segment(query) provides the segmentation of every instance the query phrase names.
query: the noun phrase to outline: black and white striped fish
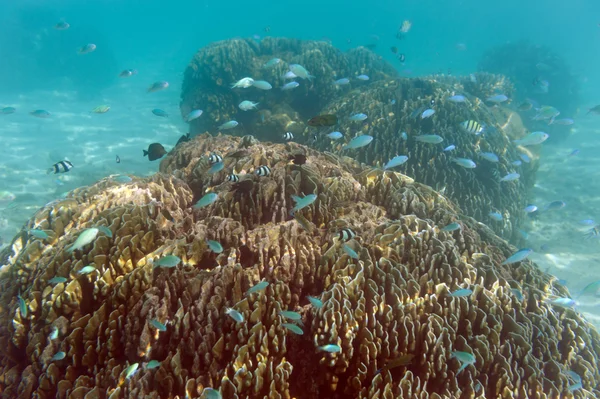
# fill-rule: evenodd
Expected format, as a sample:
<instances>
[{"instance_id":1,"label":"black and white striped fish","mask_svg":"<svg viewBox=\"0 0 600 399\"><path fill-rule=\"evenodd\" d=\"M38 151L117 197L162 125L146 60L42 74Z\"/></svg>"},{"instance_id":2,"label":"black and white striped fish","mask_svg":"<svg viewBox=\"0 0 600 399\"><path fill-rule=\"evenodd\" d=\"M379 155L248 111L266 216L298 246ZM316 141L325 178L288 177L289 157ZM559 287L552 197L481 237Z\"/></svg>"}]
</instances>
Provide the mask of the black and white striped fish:
<instances>
[{"instance_id":1,"label":"black and white striped fish","mask_svg":"<svg viewBox=\"0 0 600 399\"><path fill-rule=\"evenodd\" d=\"M257 176L268 176L271 174L271 170L268 166L264 165L256 169L254 172Z\"/></svg>"},{"instance_id":2,"label":"black and white striped fish","mask_svg":"<svg viewBox=\"0 0 600 399\"><path fill-rule=\"evenodd\" d=\"M54 174L63 173L69 172L73 167L73 165L70 161L66 160L57 163L52 166L47 172L47 174L54 173Z\"/></svg>"},{"instance_id":3,"label":"black and white striped fish","mask_svg":"<svg viewBox=\"0 0 600 399\"><path fill-rule=\"evenodd\" d=\"M289 141L293 140L294 137L292 133L291 132L287 132L282 135L282 136L285 141Z\"/></svg>"},{"instance_id":4,"label":"black and white striped fish","mask_svg":"<svg viewBox=\"0 0 600 399\"><path fill-rule=\"evenodd\" d=\"M356 236L356 232L349 228L344 228L339 231L337 235L340 241L345 242L346 242L352 239Z\"/></svg>"},{"instance_id":5,"label":"black and white striped fish","mask_svg":"<svg viewBox=\"0 0 600 399\"><path fill-rule=\"evenodd\" d=\"M208 159L210 164L212 165L218 163L218 162L222 162L223 159L220 155L216 154L211 154Z\"/></svg>"},{"instance_id":6,"label":"black and white striped fish","mask_svg":"<svg viewBox=\"0 0 600 399\"><path fill-rule=\"evenodd\" d=\"M230 174L227 176L227 180L231 182L239 182L239 176L235 174Z\"/></svg>"}]
</instances>

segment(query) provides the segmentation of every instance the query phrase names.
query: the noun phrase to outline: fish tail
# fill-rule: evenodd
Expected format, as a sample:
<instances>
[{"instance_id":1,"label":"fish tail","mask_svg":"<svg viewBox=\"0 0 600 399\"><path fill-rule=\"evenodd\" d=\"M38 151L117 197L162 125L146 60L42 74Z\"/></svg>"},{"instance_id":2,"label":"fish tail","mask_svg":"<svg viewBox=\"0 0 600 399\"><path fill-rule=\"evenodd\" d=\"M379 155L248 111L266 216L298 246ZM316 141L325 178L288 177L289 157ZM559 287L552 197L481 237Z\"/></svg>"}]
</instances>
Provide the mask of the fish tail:
<instances>
[{"instance_id":1,"label":"fish tail","mask_svg":"<svg viewBox=\"0 0 600 399\"><path fill-rule=\"evenodd\" d=\"M148 156L148 151L144 150L143 151L143 156Z\"/></svg>"}]
</instances>

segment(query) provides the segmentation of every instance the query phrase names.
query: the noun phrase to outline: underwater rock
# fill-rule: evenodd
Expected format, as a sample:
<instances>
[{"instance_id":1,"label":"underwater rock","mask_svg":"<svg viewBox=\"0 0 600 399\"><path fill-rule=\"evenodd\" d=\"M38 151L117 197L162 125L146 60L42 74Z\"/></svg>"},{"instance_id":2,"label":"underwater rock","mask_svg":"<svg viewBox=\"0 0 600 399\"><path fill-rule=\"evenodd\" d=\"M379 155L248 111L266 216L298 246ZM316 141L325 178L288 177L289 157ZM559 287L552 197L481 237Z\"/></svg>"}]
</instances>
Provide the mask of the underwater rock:
<instances>
[{"instance_id":1,"label":"underwater rock","mask_svg":"<svg viewBox=\"0 0 600 399\"><path fill-rule=\"evenodd\" d=\"M275 397L307 399L330 397L374 398L383 397L456 398L462 397L557 398L566 394L570 383L564 372L571 370L582 376L582 388L599 395L600 335L581 315L569 309L553 308L544 300L551 295L565 297L568 290L527 260L511 265L500 264L516 250L483 225L461 214L459 208L439 193L399 173L362 166L352 158L324 153L293 143L269 145L257 142L255 138L201 135L179 145L161 161L161 174L123 184L107 179L70 193L67 198L45 206L33 216L24 229L36 227L53 234L46 241L20 233L1 254L0 293L0 392L7 398L52 397L90 397L135 398L200 397L206 388L218 389L223 397ZM67 251L82 231L96 226L101 233L83 250ZM315 202L291 216L292 195L317 195ZM210 175L203 166L210 154L222 155L225 169ZM173 268L156 267L159 258L175 254L182 261ZM218 195L216 201L199 209L192 204L209 191ZM474 357L475 364L460 370L462 362L452 356L457 350ZM225 177L235 171L241 181L253 181L244 191ZM290 154L304 153L307 162L301 166L288 162ZM473 291L469 297L454 297L449 294L463 287ZM92 262L97 270L82 276L76 272ZM224 250L216 255L206 241L218 241ZM267 165L272 174L258 177L252 171ZM51 285L50 278L63 275L69 281ZM457 222L461 228L445 232L441 227ZM281 314L300 319L295 327ZM392 366L397 358L411 360Z\"/></svg>"}]
</instances>

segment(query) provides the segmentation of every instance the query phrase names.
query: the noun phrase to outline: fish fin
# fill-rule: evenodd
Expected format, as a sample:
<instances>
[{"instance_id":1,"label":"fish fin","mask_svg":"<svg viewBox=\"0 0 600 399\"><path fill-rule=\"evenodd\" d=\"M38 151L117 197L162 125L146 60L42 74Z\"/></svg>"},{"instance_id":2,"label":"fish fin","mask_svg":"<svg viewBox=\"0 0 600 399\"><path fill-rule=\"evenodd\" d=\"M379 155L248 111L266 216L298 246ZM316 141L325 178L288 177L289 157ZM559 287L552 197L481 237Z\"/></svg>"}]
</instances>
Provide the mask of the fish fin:
<instances>
[{"instance_id":1,"label":"fish fin","mask_svg":"<svg viewBox=\"0 0 600 399\"><path fill-rule=\"evenodd\" d=\"M144 150L143 151L143 156L148 156L148 151Z\"/></svg>"}]
</instances>

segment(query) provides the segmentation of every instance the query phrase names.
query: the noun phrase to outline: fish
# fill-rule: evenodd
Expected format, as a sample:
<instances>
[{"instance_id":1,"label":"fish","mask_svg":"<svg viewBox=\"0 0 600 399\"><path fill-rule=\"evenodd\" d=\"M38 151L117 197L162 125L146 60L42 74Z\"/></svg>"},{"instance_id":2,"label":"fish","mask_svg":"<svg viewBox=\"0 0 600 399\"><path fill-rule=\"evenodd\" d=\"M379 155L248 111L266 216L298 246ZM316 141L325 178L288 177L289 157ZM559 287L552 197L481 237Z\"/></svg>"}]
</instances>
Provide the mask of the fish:
<instances>
[{"instance_id":1,"label":"fish","mask_svg":"<svg viewBox=\"0 0 600 399\"><path fill-rule=\"evenodd\" d=\"M180 145L178 144L184 143L190 141L191 137L190 133L189 133L182 135L178 140L175 146Z\"/></svg>"},{"instance_id":2,"label":"fish","mask_svg":"<svg viewBox=\"0 0 600 399\"><path fill-rule=\"evenodd\" d=\"M167 255L162 257L155 263L155 267L170 268L172 268L180 264L182 259L177 256L173 255Z\"/></svg>"},{"instance_id":3,"label":"fish","mask_svg":"<svg viewBox=\"0 0 600 399\"><path fill-rule=\"evenodd\" d=\"M294 140L293 139L294 137L292 133L291 132L287 132L282 135L283 140L288 141Z\"/></svg>"},{"instance_id":4,"label":"fish","mask_svg":"<svg viewBox=\"0 0 600 399\"><path fill-rule=\"evenodd\" d=\"M98 231L102 233L107 236L107 237L112 238L113 236L112 230L106 226L97 226Z\"/></svg>"},{"instance_id":5,"label":"fish","mask_svg":"<svg viewBox=\"0 0 600 399\"><path fill-rule=\"evenodd\" d=\"M558 201L554 201L546 205L544 209L548 211L559 210L565 207L566 205L567 204L563 201L557 200Z\"/></svg>"},{"instance_id":6,"label":"fish","mask_svg":"<svg viewBox=\"0 0 600 399\"><path fill-rule=\"evenodd\" d=\"M425 119L430 117L435 114L435 110L431 109L427 109L421 113L421 119Z\"/></svg>"},{"instance_id":7,"label":"fish","mask_svg":"<svg viewBox=\"0 0 600 399\"><path fill-rule=\"evenodd\" d=\"M479 156L486 160L490 162L495 162L493 163L499 162L499 157L495 154L491 152L481 152L480 151Z\"/></svg>"},{"instance_id":8,"label":"fish","mask_svg":"<svg viewBox=\"0 0 600 399\"><path fill-rule=\"evenodd\" d=\"M280 63L281 63L282 60L279 58L272 58L272 59L268 61L264 64L263 63L263 68L269 68L274 66Z\"/></svg>"},{"instance_id":9,"label":"fish","mask_svg":"<svg viewBox=\"0 0 600 399\"><path fill-rule=\"evenodd\" d=\"M399 29L400 32L403 33L408 33L412 26L412 22L409 20L404 20L402 23L401 27Z\"/></svg>"},{"instance_id":10,"label":"fish","mask_svg":"<svg viewBox=\"0 0 600 399\"><path fill-rule=\"evenodd\" d=\"M518 173L512 172L514 173L510 173L501 178L500 177L500 182L505 182L518 180L520 178L520 174Z\"/></svg>"},{"instance_id":11,"label":"fish","mask_svg":"<svg viewBox=\"0 0 600 399\"><path fill-rule=\"evenodd\" d=\"M147 90L148 93L152 92L156 92L164 90L168 88L169 87L169 83L166 81L156 81L158 82L154 82Z\"/></svg>"},{"instance_id":12,"label":"fish","mask_svg":"<svg viewBox=\"0 0 600 399\"><path fill-rule=\"evenodd\" d=\"M390 169L401 165L408 161L408 156L402 155L397 155L386 163L384 166L384 170Z\"/></svg>"},{"instance_id":13,"label":"fish","mask_svg":"<svg viewBox=\"0 0 600 399\"><path fill-rule=\"evenodd\" d=\"M59 330L57 326L53 326L51 331L48 337L51 340L57 339L59 335Z\"/></svg>"},{"instance_id":14,"label":"fish","mask_svg":"<svg viewBox=\"0 0 600 399\"><path fill-rule=\"evenodd\" d=\"M205 387L203 391L201 397L205 397L207 399L222 399L222 396L219 390L208 387Z\"/></svg>"},{"instance_id":15,"label":"fish","mask_svg":"<svg viewBox=\"0 0 600 399\"><path fill-rule=\"evenodd\" d=\"M134 363L125 369L125 379L128 379L132 377L138 369L139 365L138 363Z\"/></svg>"},{"instance_id":16,"label":"fish","mask_svg":"<svg viewBox=\"0 0 600 399\"><path fill-rule=\"evenodd\" d=\"M5 107L0 109L0 113L1 115L5 115L12 114L16 112L16 108L12 107Z\"/></svg>"},{"instance_id":17,"label":"fish","mask_svg":"<svg viewBox=\"0 0 600 399\"><path fill-rule=\"evenodd\" d=\"M343 135L342 133L338 131L334 131L326 135L328 137L333 140L335 140L339 139L343 137Z\"/></svg>"},{"instance_id":18,"label":"fish","mask_svg":"<svg viewBox=\"0 0 600 399\"><path fill-rule=\"evenodd\" d=\"M244 321L244 316L238 311L232 308L226 308L225 314L229 315L234 321L238 323Z\"/></svg>"},{"instance_id":19,"label":"fish","mask_svg":"<svg viewBox=\"0 0 600 399\"><path fill-rule=\"evenodd\" d=\"M470 159L464 158L452 158L451 161L460 166L469 169L476 168L476 163Z\"/></svg>"},{"instance_id":20,"label":"fish","mask_svg":"<svg viewBox=\"0 0 600 399\"><path fill-rule=\"evenodd\" d=\"M64 21L61 21L54 25L54 29L59 30L67 30L70 26L70 24Z\"/></svg>"},{"instance_id":21,"label":"fish","mask_svg":"<svg viewBox=\"0 0 600 399\"><path fill-rule=\"evenodd\" d=\"M443 149L444 152L448 152L453 150L457 147L454 145L450 145Z\"/></svg>"},{"instance_id":22,"label":"fish","mask_svg":"<svg viewBox=\"0 0 600 399\"><path fill-rule=\"evenodd\" d=\"M319 115L312 118L308 121L308 125L314 127L327 127L336 125L338 123L338 119L336 115L330 114L322 114L324 115Z\"/></svg>"},{"instance_id":23,"label":"fish","mask_svg":"<svg viewBox=\"0 0 600 399\"><path fill-rule=\"evenodd\" d=\"M302 319L302 315L297 312L291 311L279 311L279 315L287 319L297 321Z\"/></svg>"},{"instance_id":24,"label":"fish","mask_svg":"<svg viewBox=\"0 0 600 399\"><path fill-rule=\"evenodd\" d=\"M522 165L522 161L520 160L514 160L516 161L512 161L511 164L515 166L518 166Z\"/></svg>"},{"instance_id":25,"label":"fish","mask_svg":"<svg viewBox=\"0 0 600 399\"><path fill-rule=\"evenodd\" d=\"M213 165L209 168L208 173L211 174L217 173L220 171L224 169L224 163L222 162L223 161L212 164Z\"/></svg>"},{"instance_id":26,"label":"fish","mask_svg":"<svg viewBox=\"0 0 600 399\"><path fill-rule=\"evenodd\" d=\"M52 285L57 284L64 283L68 281L67 278L58 276L54 277L47 281L49 282L47 283L54 284Z\"/></svg>"},{"instance_id":27,"label":"fish","mask_svg":"<svg viewBox=\"0 0 600 399\"><path fill-rule=\"evenodd\" d=\"M121 161L120 157L117 155L116 156L115 161L117 162L115 163L120 163Z\"/></svg>"},{"instance_id":28,"label":"fish","mask_svg":"<svg viewBox=\"0 0 600 399\"><path fill-rule=\"evenodd\" d=\"M392 46L390 49L393 54L397 54L398 52L398 48L396 46Z\"/></svg>"},{"instance_id":29,"label":"fish","mask_svg":"<svg viewBox=\"0 0 600 399\"><path fill-rule=\"evenodd\" d=\"M363 121L367 119L368 117L366 114L362 113L358 113L351 115L349 118L349 120L354 121Z\"/></svg>"},{"instance_id":30,"label":"fish","mask_svg":"<svg viewBox=\"0 0 600 399\"><path fill-rule=\"evenodd\" d=\"M547 124L551 125L552 124L565 126L572 125L574 124L574 120L569 118L563 118L561 119L551 119L551 121Z\"/></svg>"},{"instance_id":31,"label":"fish","mask_svg":"<svg viewBox=\"0 0 600 399\"><path fill-rule=\"evenodd\" d=\"M252 86L255 80L249 77L245 77L235 82L237 83L233 84L231 88L248 88Z\"/></svg>"},{"instance_id":32,"label":"fish","mask_svg":"<svg viewBox=\"0 0 600 399\"><path fill-rule=\"evenodd\" d=\"M96 50L97 48L96 44L90 43L82 46L77 50L78 54L87 54L92 52Z\"/></svg>"},{"instance_id":33,"label":"fish","mask_svg":"<svg viewBox=\"0 0 600 399\"><path fill-rule=\"evenodd\" d=\"M350 258L358 260L359 258L359 256L356 251L354 251L351 247L346 244L345 243L342 247L344 251Z\"/></svg>"},{"instance_id":34,"label":"fish","mask_svg":"<svg viewBox=\"0 0 600 399\"><path fill-rule=\"evenodd\" d=\"M401 135L402 140L406 141L407 139L408 141L408 136L406 132L401 132L400 137Z\"/></svg>"},{"instance_id":35,"label":"fish","mask_svg":"<svg viewBox=\"0 0 600 399\"><path fill-rule=\"evenodd\" d=\"M97 235L99 231L97 228L89 228L80 233L78 237L74 243L67 249L67 253L71 253L75 250L78 250L89 244L95 240Z\"/></svg>"},{"instance_id":36,"label":"fish","mask_svg":"<svg viewBox=\"0 0 600 399\"><path fill-rule=\"evenodd\" d=\"M161 363L159 361L155 360L150 360L146 365L146 369L150 370L159 367Z\"/></svg>"},{"instance_id":37,"label":"fish","mask_svg":"<svg viewBox=\"0 0 600 399\"><path fill-rule=\"evenodd\" d=\"M520 111L527 111L531 109L533 105L530 102L526 101L519 105L517 108Z\"/></svg>"},{"instance_id":38,"label":"fish","mask_svg":"<svg viewBox=\"0 0 600 399\"><path fill-rule=\"evenodd\" d=\"M95 113L102 114L107 112L110 110L110 106L108 105L99 105L91 110L90 112Z\"/></svg>"},{"instance_id":39,"label":"fish","mask_svg":"<svg viewBox=\"0 0 600 399\"><path fill-rule=\"evenodd\" d=\"M292 161L293 164L298 165L303 165L306 163L307 159L306 155L299 153L295 154L289 155L288 159Z\"/></svg>"},{"instance_id":40,"label":"fish","mask_svg":"<svg viewBox=\"0 0 600 399\"><path fill-rule=\"evenodd\" d=\"M269 82L261 80L256 80L252 82L252 86L253 86L261 90L271 90L272 88L272 86Z\"/></svg>"},{"instance_id":41,"label":"fish","mask_svg":"<svg viewBox=\"0 0 600 399\"><path fill-rule=\"evenodd\" d=\"M333 82L333 84L337 86L346 85L350 83L350 80L347 78L342 78Z\"/></svg>"},{"instance_id":42,"label":"fish","mask_svg":"<svg viewBox=\"0 0 600 399\"><path fill-rule=\"evenodd\" d=\"M269 176L271 174L271 170L268 166L264 165L260 166L254 171L254 173L255 175L263 177Z\"/></svg>"},{"instance_id":43,"label":"fish","mask_svg":"<svg viewBox=\"0 0 600 399\"><path fill-rule=\"evenodd\" d=\"M290 323L282 323L281 326L287 329L295 334L299 335L303 335L304 333L302 329L298 326L296 324Z\"/></svg>"},{"instance_id":44,"label":"fish","mask_svg":"<svg viewBox=\"0 0 600 399\"><path fill-rule=\"evenodd\" d=\"M203 114L203 110L197 109L198 110L193 110L187 114L185 118L184 118L186 122L190 122L198 118Z\"/></svg>"},{"instance_id":45,"label":"fish","mask_svg":"<svg viewBox=\"0 0 600 399\"><path fill-rule=\"evenodd\" d=\"M405 54L398 54L396 58L402 63L404 63L406 59L406 58Z\"/></svg>"},{"instance_id":46,"label":"fish","mask_svg":"<svg viewBox=\"0 0 600 399\"><path fill-rule=\"evenodd\" d=\"M385 370L387 371L397 367L406 366L412 363L412 359L416 356L412 354L405 354L391 360L387 361L381 369L376 370L376 374L378 374Z\"/></svg>"},{"instance_id":47,"label":"fish","mask_svg":"<svg viewBox=\"0 0 600 399\"><path fill-rule=\"evenodd\" d=\"M149 161L154 161L159 159L163 157L167 152L161 143L153 143L151 144L150 144L147 150L143 150L143 156L148 156Z\"/></svg>"},{"instance_id":48,"label":"fish","mask_svg":"<svg viewBox=\"0 0 600 399\"><path fill-rule=\"evenodd\" d=\"M265 281L261 281L249 289L247 290L246 294L247 296L257 292L265 290L269 285L269 282Z\"/></svg>"},{"instance_id":49,"label":"fish","mask_svg":"<svg viewBox=\"0 0 600 399\"><path fill-rule=\"evenodd\" d=\"M505 265L506 265L523 261L524 260L533 252L533 250L529 248L524 248L519 250L509 257L504 261L500 264Z\"/></svg>"},{"instance_id":50,"label":"fish","mask_svg":"<svg viewBox=\"0 0 600 399\"><path fill-rule=\"evenodd\" d=\"M310 81L312 77L306 69L302 66L298 64L290 64L289 67L291 72L293 72L296 76L301 78L303 79L307 79Z\"/></svg>"},{"instance_id":51,"label":"fish","mask_svg":"<svg viewBox=\"0 0 600 399\"><path fill-rule=\"evenodd\" d=\"M298 77L298 76L293 73L292 71L289 71L282 75L283 80L284 79L294 79Z\"/></svg>"},{"instance_id":52,"label":"fish","mask_svg":"<svg viewBox=\"0 0 600 399\"><path fill-rule=\"evenodd\" d=\"M218 196L218 194L212 192L204 195L193 207L199 209L207 206L213 203L217 200Z\"/></svg>"},{"instance_id":53,"label":"fish","mask_svg":"<svg viewBox=\"0 0 600 399\"><path fill-rule=\"evenodd\" d=\"M462 103L466 101L466 97L463 95L454 95L452 96L447 98L447 100L456 103Z\"/></svg>"},{"instance_id":54,"label":"fish","mask_svg":"<svg viewBox=\"0 0 600 399\"><path fill-rule=\"evenodd\" d=\"M569 157L578 155L580 152L580 150L578 149L576 149L572 151L569 155Z\"/></svg>"},{"instance_id":55,"label":"fish","mask_svg":"<svg viewBox=\"0 0 600 399\"><path fill-rule=\"evenodd\" d=\"M36 229L31 229L27 231L29 234L36 238L44 240L49 238L49 236L44 230Z\"/></svg>"},{"instance_id":56,"label":"fish","mask_svg":"<svg viewBox=\"0 0 600 399\"><path fill-rule=\"evenodd\" d=\"M461 364L461 365L456 374L460 373L463 370L470 365L474 365L476 360L474 355L470 353L466 352L457 351L453 351L452 353L451 351L451 359L453 358L458 360Z\"/></svg>"},{"instance_id":57,"label":"fish","mask_svg":"<svg viewBox=\"0 0 600 399\"><path fill-rule=\"evenodd\" d=\"M155 319L154 319L150 321L150 325L151 325L159 331L161 332L165 332L167 329L166 325L162 323Z\"/></svg>"},{"instance_id":58,"label":"fish","mask_svg":"<svg viewBox=\"0 0 600 399\"><path fill-rule=\"evenodd\" d=\"M311 296L307 296L307 298L313 307L317 308L318 309L322 308L323 304L323 302L319 299Z\"/></svg>"},{"instance_id":59,"label":"fish","mask_svg":"<svg viewBox=\"0 0 600 399\"><path fill-rule=\"evenodd\" d=\"M486 100L486 101L496 103L500 103L504 102L508 100L508 98L506 95L502 94L496 94L496 95L488 97Z\"/></svg>"},{"instance_id":60,"label":"fish","mask_svg":"<svg viewBox=\"0 0 600 399\"><path fill-rule=\"evenodd\" d=\"M121 183L128 183L134 180L130 177L125 175L117 175L111 178L113 181Z\"/></svg>"},{"instance_id":61,"label":"fish","mask_svg":"<svg viewBox=\"0 0 600 399\"><path fill-rule=\"evenodd\" d=\"M586 285L576 298L578 299L585 295L590 295L597 296L598 291L600 288L600 280L597 280Z\"/></svg>"},{"instance_id":62,"label":"fish","mask_svg":"<svg viewBox=\"0 0 600 399\"><path fill-rule=\"evenodd\" d=\"M96 270L97 270L95 266L91 265L89 265L82 268L82 269L77 272L77 274L82 275L86 275L91 273Z\"/></svg>"},{"instance_id":63,"label":"fish","mask_svg":"<svg viewBox=\"0 0 600 399\"><path fill-rule=\"evenodd\" d=\"M31 112L30 111L30 115L35 116L33 117L41 118L43 119L48 118L51 116L50 112L40 109L39 110L35 110Z\"/></svg>"},{"instance_id":64,"label":"fish","mask_svg":"<svg viewBox=\"0 0 600 399\"><path fill-rule=\"evenodd\" d=\"M258 102L254 102L247 100L243 100L238 106L241 110L246 111L253 110L251 109L256 109L259 104Z\"/></svg>"},{"instance_id":65,"label":"fish","mask_svg":"<svg viewBox=\"0 0 600 399\"><path fill-rule=\"evenodd\" d=\"M369 144L373 141L373 137L369 135L362 135L360 136L354 137L350 142L342 147L342 150L350 149L354 149L361 148L368 145Z\"/></svg>"},{"instance_id":66,"label":"fish","mask_svg":"<svg viewBox=\"0 0 600 399\"><path fill-rule=\"evenodd\" d=\"M58 351L60 352L55 353L50 360L51 361L59 361L65 359L66 355L67 354L63 351Z\"/></svg>"},{"instance_id":67,"label":"fish","mask_svg":"<svg viewBox=\"0 0 600 399\"><path fill-rule=\"evenodd\" d=\"M449 232L459 230L462 228L460 224L456 222L453 222L449 224L439 230Z\"/></svg>"},{"instance_id":68,"label":"fish","mask_svg":"<svg viewBox=\"0 0 600 399\"><path fill-rule=\"evenodd\" d=\"M213 153L209 155L208 160L211 165L213 165L217 163L223 162L223 158L219 154Z\"/></svg>"},{"instance_id":69,"label":"fish","mask_svg":"<svg viewBox=\"0 0 600 399\"><path fill-rule=\"evenodd\" d=\"M522 293L519 289L513 288L509 291L511 291L519 301L523 301L524 298Z\"/></svg>"},{"instance_id":70,"label":"fish","mask_svg":"<svg viewBox=\"0 0 600 399\"><path fill-rule=\"evenodd\" d=\"M450 296L455 297L467 297L471 295L472 295L473 291L470 289L459 289L455 291L453 291L450 295Z\"/></svg>"},{"instance_id":71,"label":"fish","mask_svg":"<svg viewBox=\"0 0 600 399\"><path fill-rule=\"evenodd\" d=\"M415 140L422 143L433 144L438 144L442 142L443 142L443 138L441 136L433 134L423 134L425 135L421 135L415 136Z\"/></svg>"},{"instance_id":72,"label":"fish","mask_svg":"<svg viewBox=\"0 0 600 399\"><path fill-rule=\"evenodd\" d=\"M460 124L461 128L468 133L471 133L477 135L481 134L484 130L483 126L478 122L473 120L466 120Z\"/></svg>"},{"instance_id":73,"label":"fish","mask_svg":"<svg viewBox=\"0 0 600 399\"><path fill-rule=\"evenodd\" d=\"M542 143L547 140L550 136L546 133L541 131L533 132L521 139L513 140L514 143L518 145L527 146L537 145Z\"/></svg>"},{"instance_id":74,"label":"fish","mask_svg":"<svg viewBox=\"0 0 600 399\"><path fill-rule=\"evenodd\" d=\"M343 228L337 233L337 237L340 241L345 242L346 242L352 239L356 236L356 232L353 230L349 228Z\"/></svg>"},{"instance_id":75,"label":"fish","mask_svg":"<svg viewBox=\"0 0 600 399\"><path fill-rule=\"evenodd\" d=\"M561 298L557 298L550 300L547 302L553 306L562 307L560 308L570 309L574 308L577 304L578 303L574 300L570 298L566 297L559 297Z\"/></svg>"},{"instance_id":76,"label":"fish","mask_svg":"<svg viewBox=\"0 0 600 399\"><path fill-rule=\"evenodd\" d=\"M503 215L497 212L490 212L489 214L490 218L494 220L495 221L502 221L503 219Z\"/></svg>"},{"instance_id":77,"label":"fish","mask_svg":"<svg viewBox=\"0 0 600 399\"><path fill-rule=\"evenodd\" d=\"M317 194L311 194L307 195L303 196L305 197L301 197L294 195L291 196L291 197L295 204L291 211L292 216L295 212L296 212L310 205L315 202L317 198Z\"/></svg>"},{"instance_id":78,"label":"fish","mask_svg":"<svg viewBox=\"0 0 600 399\"><path fill-rule=\"evenodd\" d=\"M292 81L285 84L281 87L281 90L284 91L291 90L298 87L300 85L299 83L295 81Z\"/></svg>"},{"instance_id":79,"label":"fish","mask_svg":"<svg viewBox=\"0 0 600 399\"><path fill-rule=\"evenodd\" d=\"M474 74L470 74L469 77L470 82L473 83L477 83L477 79L475 75Z\"/></svg>"},{"instance_id":80,"label":"fish","mask_svg":"<svg viewBox=\"0 0 600 399\"><path fill-rule=\"evenodd\" d=\"M598 105L594 107L589 109L587 114L591 113L596 114L600 114L600 105Z\"/></svg>"},{"instance_id":81,"label":"fish","mask_svg":"<svg viewBox=\"0 0 600 399\"><path fill-rule=\"evenodd\" d=\"M362 74L355 77L358 79L364 81L368 81L370 79L368 75Z\"/></svg>"},{"instance_id":82,"label":"fish","mask_svg":"<svg viewBox=\"0 0 600 399\"><path fill-rule=\"evenodd\" d=\"M28 308L25 301L20 294L16 296L17 297L19 305L19 309L21 316L23 319L27 317L28 309Z\"/></svg>"},{"instance_id":83,"label":"fish","mask_svg":"<svg viewBox=\"0 0 600 399\"><path fill-rule=\"evenodd\" d=\"M137 74L138 72L137 70L133 69L125 69L127 70L123 70L119 75L119 77L124 78L130 77Z\"/></svg>"},{"instance_id":84,"label":"fish","mask_svg":"<svg viewBox=\"0 0 600 399\"><path fill-rule=\"evenodd\" d=\"M339 345L331 344L326 344L328 345L319 346L317 349L320 351L324 351L330 353L339 353L341 352L341 348Z\"/></svg>"},{"instance_id":85,"label":"fish","mask_svg":"<svg viewBox=\"0 0 600 399\"><path fill-rule=\"evenodd\" d=\"M207 243L211 251L218 254L223 252L224 249L222 245L217 241L211 240L207 240Z\"/></svg>"},{"instance_id":86,"label":"fish","mask_svg":"<svg viewBox=\"0 0 600 399\"><path fill-rule=\"evenodd\" d=\"M218 127L218 129L223 130L227 130L235 128L240 123L236 122L238 121L232 120L222 124Z\"/></svg>"},{"instance_id":87,"label":"fish","mask_svg":"<svg viewBox=\"0 0 600 399\"><path fill-rule=\"evenodd\" d=\"M70 161L66 160L58 162L56 164L52 165L52 167L47 170L47 174L54 173L52 174L66 173L70 171L73 167L73 165Z\"/></svg>"}]
</instances>

